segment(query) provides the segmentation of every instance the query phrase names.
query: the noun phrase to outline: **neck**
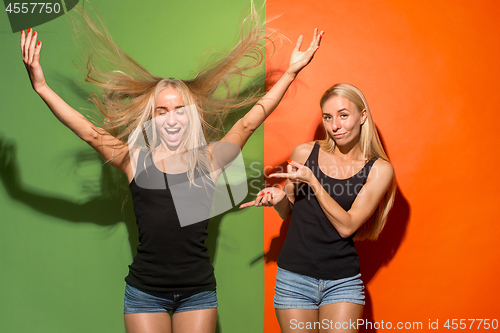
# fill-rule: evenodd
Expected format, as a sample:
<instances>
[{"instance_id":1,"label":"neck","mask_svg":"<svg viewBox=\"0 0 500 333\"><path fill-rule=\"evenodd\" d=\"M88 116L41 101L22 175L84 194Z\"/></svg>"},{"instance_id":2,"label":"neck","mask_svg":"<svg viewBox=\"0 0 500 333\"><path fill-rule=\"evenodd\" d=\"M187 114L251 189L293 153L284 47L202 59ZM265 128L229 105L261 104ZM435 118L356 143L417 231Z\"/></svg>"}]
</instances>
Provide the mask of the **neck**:
<instances>
[{"instance_id":1,"label":"neck","mask_svg":"<svg viewBox=\"0 0 500 333\"><path fill-rule=\"evenodd\" d=\"M363 152L360 146L359 140L358 140L353 141L353 142L343 146L335 145L334 152L332 152L341 158L341 159L346 160L360 160L365 159Z\"/></svg>"},{"instance_id":2,"label":"neck","mask_svg":"<svg viewBox=\"0 0 500 333\"><path fill-rule=\"evenodd\" d=\"M162 140L157 153L162 156L167 157L185 152L185 148L183 148L181 144L174 146L170 145Z\"/></svg>"}]
</instances>

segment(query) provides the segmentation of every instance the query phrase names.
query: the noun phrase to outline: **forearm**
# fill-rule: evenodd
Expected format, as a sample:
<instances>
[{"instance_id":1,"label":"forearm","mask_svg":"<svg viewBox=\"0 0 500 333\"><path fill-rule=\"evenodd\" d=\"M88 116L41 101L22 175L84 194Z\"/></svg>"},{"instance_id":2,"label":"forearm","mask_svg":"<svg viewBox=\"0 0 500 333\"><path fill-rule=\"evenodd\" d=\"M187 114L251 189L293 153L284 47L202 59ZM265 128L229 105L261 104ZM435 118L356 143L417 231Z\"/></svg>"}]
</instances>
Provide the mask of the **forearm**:
<instances>
[{"instance_id":1,"label":"forearm","mask_svg":"<svg viewBox=\"0 0 500 333\"><path fill-rule=\"evenodd\" d=\"M331 224L333 225L340 235L340 236L345 238L351 236L357 229L356 227L357 225L350 213L344 210L329 194L323 187L319 181L315 178L310 185L320 206Z\"/></svg>"},{"instance_id":2,"label":"forearm","mask_svg":"<svg viewBox=\"0 0 500 333\"><path fill-rule=\"evenodd\" d=\"M303 39L302 35L298 38L295 47L291 53L289 65L288 69L272 88L258 103L262 108L261 112L248 113L248 123L253 125L256 128L273 112L283 97L286 91L297 75L303 68L309 64L318 48L323 32L318 34L318 29L315 29L311 43L308 49L304 52L300 51Z\"/></svg>"},{"instance_id":3,"label":"forearm","mask_svg":"<svg viewBox=\"0 0 500 333\"><path fill-rule=\"evenodd\" d=\"M289 197L285 195L285 196L279 203L274 206L274 208L278 213L281 219L285 220L291 215L293 207L293 205L288 198Z\"/></svg>"},{"instance_id":4,"label":"forearm","mask_svg":"<svg viewBox=\"0 0 500 333\"><path fill-rule=\"evenodd\" d=\"M93 125L80 113L70 106L47 85L46 84L42 87L35 90L46 104L58 120L70 129L83 140L88 142L94 138L97 134Z\"/></svg>"},{"instance_id":5,"label":"forearm","mask_svg":"<svg viewBox=\"0 0 500 333\"><path fill-rule=\"evenodd\" d=\"M277 82L245 116L243 120L245 127L254 130L258 128L265 120L275 109L278 105L282 99L285 93L295 78L297 74L292 74L286 71L281 78Z\"/></svg>"}]
</instances>

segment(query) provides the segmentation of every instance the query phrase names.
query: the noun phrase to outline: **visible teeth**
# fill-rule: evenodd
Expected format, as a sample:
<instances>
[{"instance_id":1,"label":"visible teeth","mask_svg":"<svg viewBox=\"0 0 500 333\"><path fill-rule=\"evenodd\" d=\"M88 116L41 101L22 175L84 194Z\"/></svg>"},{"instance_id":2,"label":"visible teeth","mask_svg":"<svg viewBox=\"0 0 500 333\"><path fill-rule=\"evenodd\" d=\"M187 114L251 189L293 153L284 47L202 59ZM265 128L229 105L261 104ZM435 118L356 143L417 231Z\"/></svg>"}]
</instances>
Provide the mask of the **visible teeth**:
<instances>
[{"instance_id":1,"label":"visible teeth","mask_svg":"<svg viewBox=\"0 0 500 333\"><path fill-rule=\"evenodd\" d=\"M170 134L175 134L180 132L180 128L178 129L166 129L167 133Z\"/></svg>"}]
</instances>

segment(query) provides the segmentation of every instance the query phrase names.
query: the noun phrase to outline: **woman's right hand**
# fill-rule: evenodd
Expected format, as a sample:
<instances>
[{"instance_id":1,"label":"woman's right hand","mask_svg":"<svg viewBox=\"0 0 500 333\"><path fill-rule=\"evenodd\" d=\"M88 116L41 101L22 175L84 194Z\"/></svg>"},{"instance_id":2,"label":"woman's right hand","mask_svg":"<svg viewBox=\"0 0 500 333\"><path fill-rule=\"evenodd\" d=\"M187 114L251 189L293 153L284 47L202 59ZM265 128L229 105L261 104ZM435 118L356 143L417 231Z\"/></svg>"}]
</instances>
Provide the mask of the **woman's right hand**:
<instances>
[{"instance_id":1,"label":"woman's right hand","mask_svg":"<svg viewBox=\"0 0 500 333\"><path fill-rule=\"evenodd\" d=\"M239 209L254 206L258 207L263 206L274 206L281 202L284 199L289 200L286 197L286 193L282 190L276 187L269 187L265 188L258 193L256 199L253 201L240 205Z\"/></svg>"},{"instance_id":2,"label":"woman's right hand","mask_svg":"<svg viewBox=\"0 0 500 333\"><path fill-rule=\"evenodd\" d=\"M21 40L20 44L23 58L23 61L28 72L33 89L38 92L41 89L46 86L45 80L41 66L39 62L40 56L40 52L42 45L41 41L37 41L38 34L30 28L26 34L23 29L21 32Z\"/></svg>"}]
</instances>

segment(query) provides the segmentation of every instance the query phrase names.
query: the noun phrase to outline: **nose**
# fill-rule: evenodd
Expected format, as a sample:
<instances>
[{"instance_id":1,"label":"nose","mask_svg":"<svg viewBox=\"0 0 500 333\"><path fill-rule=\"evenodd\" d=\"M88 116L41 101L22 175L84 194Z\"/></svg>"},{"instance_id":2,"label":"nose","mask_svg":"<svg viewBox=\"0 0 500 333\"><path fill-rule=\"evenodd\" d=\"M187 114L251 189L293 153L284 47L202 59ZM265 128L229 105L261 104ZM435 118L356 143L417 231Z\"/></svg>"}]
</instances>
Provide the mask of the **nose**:
<instances>
[{"instance_id":1,"label":"nose","mask_svg":"<svg viewBox=\"0 0 500 333\"><path fill-rule=\"evenodd\" d=\"M175 112L171 111L169 112L167 112L165 116L165 123L169 126L173 127L177 122L177 118Z\"/></svg>"},{"instance_id":2,"label":"nose","mask_svg":"<svg viewBox=\"0 0 500 333\"><path fill-rule=\"evenodd\" d=\"M332 121L332 129L335 133L340 127L340 120L337 118L333 118Z\"/></svg>"}]
</instances>

